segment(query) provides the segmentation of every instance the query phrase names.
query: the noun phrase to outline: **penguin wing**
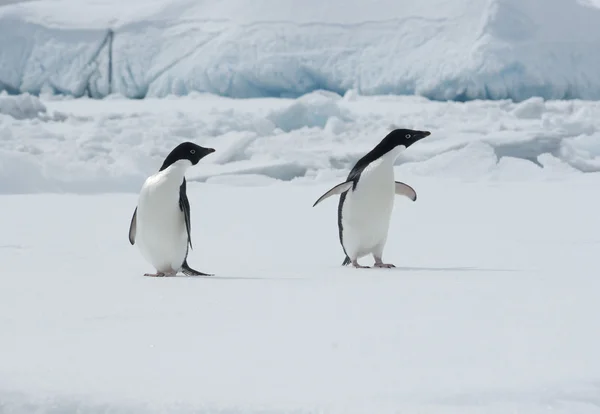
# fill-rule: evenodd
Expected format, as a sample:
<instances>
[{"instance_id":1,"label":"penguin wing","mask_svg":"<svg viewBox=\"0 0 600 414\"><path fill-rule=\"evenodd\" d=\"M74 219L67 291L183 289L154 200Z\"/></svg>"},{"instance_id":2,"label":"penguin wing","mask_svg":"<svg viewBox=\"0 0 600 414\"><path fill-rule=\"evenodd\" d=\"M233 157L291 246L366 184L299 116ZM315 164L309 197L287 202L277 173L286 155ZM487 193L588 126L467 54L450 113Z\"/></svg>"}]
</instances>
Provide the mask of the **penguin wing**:
<instances>
[{"instance_id":1,"label":"penguin wing","mask_svg":"<svg viewBox=\"0 0 600 414\"><path fill-rule=\"evenodd\" d=\"M134 245L135 242L136 232L137 223L136 219L137 213L137 207L136 207L131 220L129 231L129 240L131 245Z\"/></svg>"},{"instance_id":2,"label":"penguin wing","mask_svg":"<svg viewBox=\"0 0 600 414\"><path fill-rule=\"evenodd\" d=\"M410 186L404 183L396 181L395 184L395 194L398 195L403 195L409 198L413 201L416 201L417 197L416 191Z\"/></svg>"},{"instance_id":3,"label":"penguin wing","mask_svg":"<svg viewBox=\"0 0 600 414\"><path fill-rule=\"evenodd\" d=\"M329 190L318 199L313 205L313 207L317 205L318 203L331 196L336 194L340 194L344 192L349 190L353 185L354 181L350 180L342 183L335 186Z\"/></svg>"},{"instance_id":4,"label":"penguin wing","mask_svg":"<svg viewBox=\"0 0 600 414\"><path fill-rule=\"evenodd\" d=\"M191 221L190 204L186 192L186 181L184 177L181 187L180 185L180 190L179 203L180 209L183 213L186 227L188 242L189 246L193 249L192 245L191 236Z\"/></svg>"}]
</instances>

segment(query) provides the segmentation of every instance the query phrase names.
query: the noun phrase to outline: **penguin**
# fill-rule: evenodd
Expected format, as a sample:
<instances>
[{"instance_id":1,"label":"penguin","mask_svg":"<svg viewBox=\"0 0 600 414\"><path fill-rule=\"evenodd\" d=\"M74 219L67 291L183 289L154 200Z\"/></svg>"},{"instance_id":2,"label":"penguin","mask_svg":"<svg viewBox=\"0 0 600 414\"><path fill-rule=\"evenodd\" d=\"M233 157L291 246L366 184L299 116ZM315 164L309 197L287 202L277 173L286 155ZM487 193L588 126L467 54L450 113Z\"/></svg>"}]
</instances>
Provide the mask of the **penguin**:
<instances>
[{"instance_id":1,"label":"penguin","mask_svg":"<svg viewBox=\"0 0 600 414\"><path fill-rule=\"evenodd\" d=\"M175 276L179 271L189 276L213 276L193 269L187 263L188 248L192 248L190 203L187 197L185 174L188 168L197 164L202 158L216 151L212 148L205 148L190 142L184 142L175 147L167 156L158 172L148 177L141 188L137 204L132 217L129 230L129 240L131 245L136 244L144 257L155 267L157 273L146 273L145 276L161 277L166 276Z\"/></svg>"},{"instance_id":2,"label":"penguin","mask_svg":"<svg viewBox=\"0 0 600 414\"><path fill-rule=\"evenodd\" d=\"M333 187L314 202L313 207L333 195L340 195L338 206L338 226L340 243L346 256L342 264L344 266L351 263L356 268L369 268L358 263L358 259L371 254L375 260L374 267L391 268L396 266L382 261L382 257L387 238L395 195L403 195L416 202L417 194L412 187L404 183L395 181L393 166L399 154L418 141L430 135L430 131L424 131L405 129L395 129L388 134L369 152L357 161L344 182Z\"/></svg>"}]
</instances>

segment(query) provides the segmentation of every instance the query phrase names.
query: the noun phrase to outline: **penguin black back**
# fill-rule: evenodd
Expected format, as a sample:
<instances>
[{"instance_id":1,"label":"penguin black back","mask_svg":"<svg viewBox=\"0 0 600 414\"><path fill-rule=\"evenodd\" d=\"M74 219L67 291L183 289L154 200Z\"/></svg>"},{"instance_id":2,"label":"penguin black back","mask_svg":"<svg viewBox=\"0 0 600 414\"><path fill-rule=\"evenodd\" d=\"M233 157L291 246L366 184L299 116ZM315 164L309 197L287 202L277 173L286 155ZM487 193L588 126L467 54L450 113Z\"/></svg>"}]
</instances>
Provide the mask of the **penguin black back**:
<instances>
[{"instance_id":1,"label":"penguin black back","mask_svg":"<svg viewBox=\"0 0 600 414\"><path fill-rule=\"evenodd\" d=\"M362 173L368 165L377 160L396 147L401 145L407 148L416 142L430 135L430 131L424 131L405 129L395 129L389 133L382 139L380 143L364 156L358 160L347 176L346 182L352 181L352 189L355 190ZM348 191L344 191L340 196L338 204L338 230L340 243L345 253L346 253L343 242L343 235L342 212L343 207ZM351 261L347 254L342 264L345 265L349 264Z\"/></svg>"},{"instance_id":2,"label":"penguin black back","mask_svg":"<svg viewBox=\"0 0 600 414\"><path fill-rule=\"evenodd\" d=\"M203 157L215 151L214 149L200 146L191 142L184 142L175 147L166 157L159 171L162 171L181 159L190 161L192 165L196 165Z\"/></svg>"},{"instance_id":3,"label":"penguin black back","mask_svg":"<svg viewBox=\"0 0 600 414\"><path fill-rule=\"evenodd\" d=\"M395 129L383 138L380 143L376 146L368 153L360 159L357 162L350 172L346 181L353 181L353 189L355 189L361 173L369 164L375 161L396 147L401 145L407 148L421 139L430 135L431 132L406 129ZM340 202L343 203L343 194L341 195Z\"/></svg>"}]
</instances>

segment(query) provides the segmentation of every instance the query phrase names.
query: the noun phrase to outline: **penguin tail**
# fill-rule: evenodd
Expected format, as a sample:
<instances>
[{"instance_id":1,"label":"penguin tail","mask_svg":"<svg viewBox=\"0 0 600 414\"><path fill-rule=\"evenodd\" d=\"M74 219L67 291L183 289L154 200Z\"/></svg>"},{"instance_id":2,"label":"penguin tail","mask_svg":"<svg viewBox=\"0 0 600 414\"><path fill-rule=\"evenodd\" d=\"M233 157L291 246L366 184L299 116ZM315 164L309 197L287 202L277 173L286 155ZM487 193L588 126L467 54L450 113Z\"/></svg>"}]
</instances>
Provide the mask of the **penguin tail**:
<instances>
[{"instance_id":1,"label":"penguin tail","mask_svg":"<svg viewBox=\"0 0 600 414\"><path fill-rule=\"evenodd\" d=\"M346 256L342 264L342 266L345 266L351 263L351 261L349 257L347 256Z\"/></svg>"},{"instance_id":2,"label":"penguin tail","mask_svg":"<svg viewBox=\"0 0 600 414\"><path fill-rule=\"evenodd\" d=\"M188 276L213 276L214 274L203 273L192 268L188 265L187 260L185 260L182 265L181 272Z\"/></svg>"}]
</instances>

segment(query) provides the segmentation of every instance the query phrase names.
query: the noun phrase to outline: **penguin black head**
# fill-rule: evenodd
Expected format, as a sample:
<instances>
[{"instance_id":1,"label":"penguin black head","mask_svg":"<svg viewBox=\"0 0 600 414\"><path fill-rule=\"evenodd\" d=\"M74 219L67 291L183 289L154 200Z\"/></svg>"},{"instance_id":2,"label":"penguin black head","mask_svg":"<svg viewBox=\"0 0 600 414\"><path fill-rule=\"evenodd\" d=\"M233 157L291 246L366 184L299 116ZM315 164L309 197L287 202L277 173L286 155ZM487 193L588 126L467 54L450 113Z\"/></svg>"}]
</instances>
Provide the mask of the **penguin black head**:
<instances>
[{"instance_id":1,"label":"penguin black head","mask_svg":"<svg viewBox=\"0 0 600 414\"><path fill-rule=\"evenodd\" d=\"M199 161L207 155L216 151L212 148L208 148L200 146L191 142L185 142L180 144L171 151L164 161L160 171L165 169L176 162L182 160L186 160L190 161L192 165L196 165Z\"/></svg>"},{"instance_id":2,"label":"penguin black head","mask_svg":"<svg viewBox=\"0 0 600 414\"><path fill-rule=\"evenodd\" d=\"M405 129L395 129L388 134L382 141L381 143L386 149L390 150L397 146L403 146L407 148L416 142L430 135L430 131L424 131Z\"/></svg>"}]
</instances>

